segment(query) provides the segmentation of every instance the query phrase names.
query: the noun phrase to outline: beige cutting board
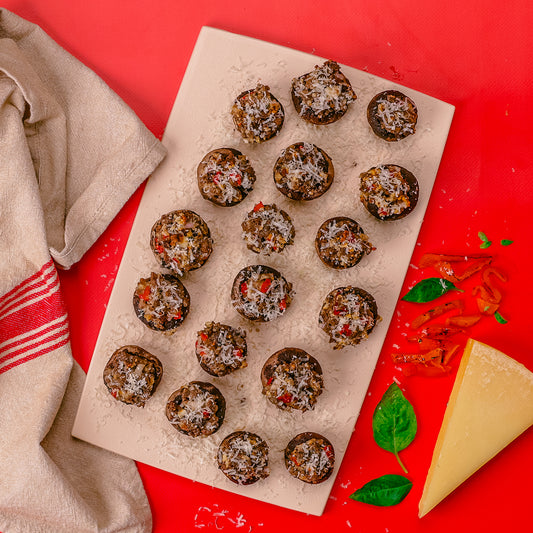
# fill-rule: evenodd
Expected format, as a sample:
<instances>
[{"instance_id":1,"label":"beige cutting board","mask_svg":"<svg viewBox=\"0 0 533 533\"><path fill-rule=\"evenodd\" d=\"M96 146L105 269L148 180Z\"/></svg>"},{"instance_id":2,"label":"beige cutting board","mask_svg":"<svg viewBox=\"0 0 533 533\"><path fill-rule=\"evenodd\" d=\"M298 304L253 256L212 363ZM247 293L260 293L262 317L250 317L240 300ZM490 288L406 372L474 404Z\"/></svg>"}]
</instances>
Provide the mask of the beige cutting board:
<instances>
[{"instance_id":1,"label":"beige cutting board","mask_svg":"<svg viewBox=\"0 0 533 533\"><path fill-rule=\"evenodd\" d=\"M72 435L142 462L209 485L310 514L321 515L359 413L390 322L430 196L454 111L451 105L348 66L342 66L358 97L341 120L329 126L311 126L297 116L290 98L290 81L323 63L322 58L204 26L200 34L169 119L163 140L170 154L148 181L118 273L91 363ZM214 251L206 265L182 278L191 296L191 313L172 337L151 331L135 317L131 296L139 278L161 270L149 247L150 228L163 213L182 208L195 210L209 224L214 241ZM316 357L323 368L325 388L313 412L283 413L261 395L260 370L266 358L283 347L300 347ZM354 284L374 294L382 320L367 341L336 352L316 323L323 299L333 288ZM272 167L282 149L297 141L310 141L331 155L336 173L332 187L322 198L300 204L283 197L273 185ZM229 302L232 280L243 266L261 263L277 268L295 289L295 300L282 317L270 323L254 324L240 317ZM379 222L368 214L358 200L358 175L374 165L396 163L412 171L419 178L420 198L415 211L401 221ZM165 367L161 384L144 409L119 403L110 396L102 381L102 370L113 351L124 344L137 344L159 357ZM258 177L254 190L241 204L230 208L216 207L201 197L196 182L196 167L206 153L218 147L234 147L248 156ZM172 392L190 380L210 381L222 391L227 401L226 420L219 431L206 439L193 439L178 433L165 418L165 403ZM229 111L235 96L261 82L268 85L284 106L286 115L281 134L257 147L245 144L233 127ZM214 320L246 329L249 349L248 367L228 376L213 379L200 368L194 353L195 334L208 321ZM219 442L229 433L243 429L258 433L270 444L271 476L246 488L233 484L218 470L214 459ZM322 221L337 214L357 219L377 249L353 268L341 272L325 267L314 250L314 237ZM290 214L296 227L296 243L277 256L263 258L246 249L239 224L258 201L276 204ZM283 462L283 449L296 433L315 430L332 441L337 457L334 475L326 482L312 487L289 476ZM373 135L366 119L366 105L377 92L395 87L415 100L420 114L416 134L397 143L388 143Z\"/></svg>"}]
</instances>

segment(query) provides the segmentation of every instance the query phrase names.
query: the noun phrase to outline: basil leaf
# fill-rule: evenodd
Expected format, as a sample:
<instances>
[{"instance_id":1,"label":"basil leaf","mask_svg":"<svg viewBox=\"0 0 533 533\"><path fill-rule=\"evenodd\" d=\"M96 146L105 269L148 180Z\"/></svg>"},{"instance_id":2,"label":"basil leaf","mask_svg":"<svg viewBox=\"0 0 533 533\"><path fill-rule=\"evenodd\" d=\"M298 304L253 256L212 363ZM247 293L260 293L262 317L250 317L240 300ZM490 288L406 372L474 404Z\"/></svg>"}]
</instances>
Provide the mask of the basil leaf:
<instances>
[{"instance_id":1,"label":"basil leaf","mask_svg":"<svg viewBox=\"0 0 533 533\"><path fill-rule=\"evenodd\" d=\"M511 245L514 241L506 239L502 239L501 241L501 245L503 246L507 246Z\"/></svg>"},{"instance_id":2,"label":"basil leaf","mask_svg":"<svg viewBox=\"0 0 533 533\"><path fill-rule=\"evenodd\" d=\"M463 290L458 288L451 282L443 278L438 278L428 278L421 281L411 288L406 295L403 296L402 300L410 302L425 303L433 300L441 296L451 290L455 290L460 292L464 292Z\"/></svg>"},{"instance_id":3,"label":"basil leaf","mask_svg":"<svg viewBox=\"0 0 533 533\"><path fill-rule=\"evenodd\" d=\"M403 476L399 475L384 475L369 482L349 496L353 500L378 506L391 506L400 503L408 494L412 486L412 482Z\"/></svg>"},{"instance_id":4,"label":"basil leaf","mask_svg":"<svg viewBox=\"0 0 533 533\"><path fill-rule=\"evenodd\" d=\"M405 397L396 383L392 383L384 394L374 411L372 423L374 439L378 446L394 454L403 470L407 473L406 469L399 457L398 452L406 448L413 440L417 431L417 422L413 407Z\"/></svg>"},{"instance_id":5,"label":"basil leaf","mask_svg":"<svg viewBox=\"0 0 533 533\"><path fill-rule=\"evenodd\" d=\"M478 237L484 242L488 242L489 240L486 235L485 233L480 231L479 233L478 231Z\"/></svg>"},{"instance_id":6,"label":"basil leaf","mask_svg":"<svg viewBox=\"0 0 533 533\"><path fill-rule=\"evenodd\" d=\"M491 246L492 245L492 241L485 241L481 243L479 247L482 249L485 249Z\"/></svg>"},{"instance_id":7,"label":"basil leaf","mask_svg":"<svg viewBox=\"0 0 533 533\"><path fill-rule=\"evenodd\" d=\"M497 310L494 314L494 316L498 323L502 324L506 324L508 322Z\"/></svg>"}]
</instances>

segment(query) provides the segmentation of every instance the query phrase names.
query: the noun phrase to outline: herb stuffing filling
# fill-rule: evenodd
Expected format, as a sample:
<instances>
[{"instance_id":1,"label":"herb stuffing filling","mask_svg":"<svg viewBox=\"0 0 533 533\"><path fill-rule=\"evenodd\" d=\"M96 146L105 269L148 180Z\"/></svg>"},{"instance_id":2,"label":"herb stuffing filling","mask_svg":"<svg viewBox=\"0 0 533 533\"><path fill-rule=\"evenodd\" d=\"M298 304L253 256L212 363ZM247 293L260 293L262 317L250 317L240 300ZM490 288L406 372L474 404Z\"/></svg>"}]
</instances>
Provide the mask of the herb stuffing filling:
<instances>
[{"instance_id":1,"label":"herb stuffing filling","mask_svg":"<svg viewBox=\"0 0 533 533\"><path fill-rule=\"evenodd\" d=\"M103 375L104 382L111 395L117 400L127 404L131 404L143 407L146 402L154 393L162 377L163 367L159 359L140 347L132 345L120 347L114 352L104 368Z\"/></svg>"},{"instance_id":2,"label":"herb stuffing filling","mask_svg":"<svg viewBox=\"0 0 533 533\"><path fill-rule=\"evenodd\" d=\"M214 322L208 322L202 330L198 332L195 347L196 351L196 355L201 366L205 371L214 376L223 376L247 366L246 359L247 353L246 334L244 330L234 328L230 326Z\"/></svg>"},{"instance_id":3,"label":"herb stuffing filling","mask_svg":"<svg viewBox=\"0 0 533 533\"><path fill-rule=\"evenodd\" d=\"M282 410L299 410L303 412L313 410L318 398L323 390L323 383L322 370L318 361L303 350L295 348L284 348L271 356L264 365L262 372L263 393L269 401Z\"/></svg>"},{"instance_id":4,"label":"herb stuffing filling","mask_svg":"<svg viewBox=\"0 0 533 533\"><path fill-rule=\"evenodd\" d=\"M415 103L408 97L399 91L391 90L377 94L370 102L367 109L367 115L370 126L376 135L387 141L397 141L415 133L416 125L418 118L418 112Z\"/></svg>"},{"instance_id":5,"label":"herb stuffing filling","mask_svg":"<svg viewBox=\"0 0 533 533\"><path fill-rule=\"evenodd\" d=\"M366 208L372 215L381 220L395 220L408 214L416 205L418 198L418 183L410 172L397 165L382 165L370 169L360 175L360 200Z\"/></svg>"},{"instance_id":6,"label":"herb stuffing filling","mask_svg":"<svg viewBox=\"0 0 533 533\"><path fill-rule=\"evenodd\" d=\"M217 388L213 384L196 381L183 386L172 394L167 402L166 413L168 419L175 429L191 437L205 437L211 435L219 429L224 419L225 413L225 399Z\"/></svg>"},{"instance_id":7,"label":"herb stuffing filling","mask_svg":"<svg viewBox=\"0 0 533 533\"><path fill-rule=\"evenodd\" d=\"M208 259L213 250L213 244L208 226L202 218L194 212L189 210L177 210L163 215L153 226L151 232L150 244L152 251L163 267L174 271L177 275L182 276L189 271L200 268Z\"/></svg>"},{"instance_id":8,"label":"herb stuffing filling","mask_svg":"<svg viewBox=\"0 0 533 533\"><path fill-rule=\"evenodd\" d=\"M254 89L248 90L240 94L235 101L232 107L231 112L235 126L242 136L244 142L251 143L258 143L266 141L278 134L282 127L284 120L284 109L280 102L272 95L268 86L258 84Z\"/></svg>"},{"instance_id":9,"label":"herb stuffing filling","mask_svg":"<svg viewBox=\"0 0 533 533\"><path fill-rule=\"evenodd\" d=\"M314 70L297 78L293 79L291 91L292 99L298 114L305 120L314 124L323 125L332 123L340 119L346 112L349 106L357 97L349 81L341 71L339 65L333 61L327 61L321 66L315 66Z\"/></svg>"},{"instance_id":10,"label":"herb stuffing filling","mask_svg":"<svg viewBox=\"0 0 533 533\"><path fill-rule=\"evenodd\" d=\"M217 456L217 462L220 470L233 482L239 485L249 485L267 477L270 473L268 463L268 457L269 449L267 444L259 435L245 431L237 431L227 436L221 443L218 449Z\"/></svg>"},{"instance_id":11,"label":"herb stuffing filling","mask_svg":"<svg viewBox=\"0 0 533 533\"><path fill-rule=\"evenodd\" d=\"M320 312L319 319L319 325L330 337L330 342L335 343L334 349L341 349L348 345L356 345L368 337L380 319L377 309L377 305L372 295L364 290L359 288L349 286L335 289L327 295Z\"/></svg>"},{"instance_id":12,"label":"herb stuffing filling","mask_svg":"<svg viewBox=\"0 0 533 533\"><path fill-rule=\"evenodd\" d=\"M134 292L133 303L137 317L152 330L159 331L172 332L182 324L188 314L190 305L190 295L179 279L172 275L152 272L149 278L141 278L138 283Z\"/></svg>"},{"instance_id":13,"label":"herb stuffing filling","mask_svg":"<svg viewBox=\"0 0 533 533\"><path fill-rule=\"evenodd\" d=\"M285 450L285 464L288 471L292 476L307 483L316 484L327 480L333 471L335 459L335 455L333 447L330 441L324 437L315 433L302 433L294 438L287 446Z\"/></svg>"},{"instance_id":14,"label":"herb stuffing filling","mask_svg":"<svg viewBox=\"0 0 533 533\"><path fill-rule=\"evenodd\" d=\"M228 148L221 148L208 153L199 164L197 171L198 186L203 197L217 205L224 206L234 206L243 200L253 188L256 179L255 172L246 156L234 149Z\"/></svg>"},{"instance_id":15,"label":"herb stuffing filling","mask_svg":"<svg viewBox=\"0 0 533 533\"><path fill-rule=\"evenodd\" d=\"M346 217L335 217L325 221L320 227L316 234L315 245L319 257L325 265L337 269L343 269L352 267L359 263L363 257L371 252L374 248L368 237L358 223L351 219Z\"/></svg>"},{"instance_id":16,"label":"herb stuffing filling","mask_svg":"<svg viewBox=\"0 0 533 533\"><path fill-rule=\"evenodd\" d=\"M324 194L332 184L334 177L334 169L332 161L328 154L314 144L306 142L299 142L291 145L283 150L276 162L273 174L275 185L281 193L293 200L312 200Z\"/></svg>"},{"instance_id":17,"label":"herb stuffing filling","mask_svg":"<svg viewBox=\"0 0 533 533\"><path fill-rule=\"evenodd\" d=\"M272 268L262 265L253 265L243 268L237 275L232 286L231 300L235 308L242 316L251 320L267 322L276 319L285 313L292 300L293 295L292 286L279 272Z\"/></svg>"},{"instance_id":18,"label":"herb stuffing filling","mask_svg":"<svg viewBox=\"0 0 533 533\"><path fill-rule=\"evenodd\" d=\"M290 217L286 212L278 208L275 204L269 205L265 205L260 201L247 215L241 226L243 231L242 235L247 245L248 249L256 253L262 253L266 255L273 253L281 253L286 246L293 244L294 240L295 232L294 226Z\"/></svg>"}]
</instances>

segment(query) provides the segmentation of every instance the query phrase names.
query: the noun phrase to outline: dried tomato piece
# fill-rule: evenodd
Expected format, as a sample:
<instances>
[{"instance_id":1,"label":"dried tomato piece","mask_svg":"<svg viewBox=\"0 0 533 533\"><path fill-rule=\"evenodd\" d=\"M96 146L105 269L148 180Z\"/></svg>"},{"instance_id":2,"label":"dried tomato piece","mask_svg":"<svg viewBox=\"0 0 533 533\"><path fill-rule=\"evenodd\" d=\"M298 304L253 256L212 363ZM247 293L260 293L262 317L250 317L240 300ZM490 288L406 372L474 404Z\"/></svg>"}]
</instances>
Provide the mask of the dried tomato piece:
<instances>
[{"instance_id":1,"label":"dried tomato piece","mask_svg":"<svg viewBox=\"0 0 533 533\"><path fill-rule=\"evenodd\" d=\"M507 282L507 277L503 273L493 267L487 267L482 274L482 284L475 287L474 288L472 293L474 296L479 294L478 298L476 299L479 311L484 314L493 315L499 307L502 297L501 293L493 284L490 276L496 276L500 281Z\"/></svg>"},{"instance_id":2,"label":"dried tomato piece","mask_svg":"<svg viewBox=\"0 0 533 533\"><path fill-rule=\"evenodd\" d=\"M414 319L411 324L411 329L417 329L427 322L434 318L446 313L452 310L457 309L461 310L464 309L464 304L463 300L454 300L435 307L423 313Z\"/></svg>"},{"instance_id":3,"label":"dried tomato piece","mask_svg":"<svg viewBox=\"0 0 533 533\"><path fill-rule=\"evenodd\" d=\"M431 350L435 348L442 347L443 341L437 339L433 339L422 335L420 336L416 336L408 338L408 342L416 342L421 350Z\"/></svg>"},{"instance_id":4,"label":"dried tomato piece","mask_svg":"<svg viewBox=\"0 0 533 533\"><path fill-rule=\"evenodd\" d=\"M424 353L402 354L401 353L391 354L392 359L394 363L426 363L431 361L434 359L441 361L444 350L443 348L436 348Z\"/></svg>"},{"instance_id":5,"label":"dried tomato piece","mask_svg":"<svg viewBox=\"0 0 533 533\"><path fill-rule=\"evenodd\" d=\"M462 328L470 327L478 323L481 318L481 315L477 314L475 315L471 315L467 316L459 315L447 318L446 321L446 325L452 326L456 326Z\"/></svg>"},{"instance_id":6,"label":"dried tomato piece","mask_svg":"<svg viewBox=\"0 0 533 533\"><path fill-rule=\"evenodd\" d=\"M402 370L403 374L408 377L416 375L419 375L423 377L428 377L432 378L437 377L442 377L448 375L452 370L451 366L445 365L438 363L432 362L428 364L416 364L406 365Z\"/></svg>"},{"instance_id":7,"label":"dried tomato piece","mask_svg":"<svg viewBox=\"0 0 533 533\"><path fill-rule=\"evenodd\" d=\"M444 279L453 283L457 283L465 280L492 262L492 256L482 255L465 256L438 254L424 254L417 265L421 268L432 266ZM461 262L466 263L471 262L461 274L457 273L452 264Z\"/></svg>"},{"instance_id":8,"label":"dried tomato piece","mask_svg":"<svg viewBox=\"0 0 533 533\"><path fill-rule=\"evenodd\" d=\"M459 344L456 344L452 345L448 348L445 351L442 358L442 364L446 366L451 360L459 348Z\"/></svg>"},{"instance_id":9,"label":"dried tomato piece","mask_svg":"<svg viewBox=\"0 0 533 533\"><path fill-rule=\"evenodd\" d=\"M452 326L441 326L435 325L433 326L429 326L422 330L422 334L428 337L435 339L445 339L459 333L464 333L464 329Z\"/></svg>"}]
</instances>

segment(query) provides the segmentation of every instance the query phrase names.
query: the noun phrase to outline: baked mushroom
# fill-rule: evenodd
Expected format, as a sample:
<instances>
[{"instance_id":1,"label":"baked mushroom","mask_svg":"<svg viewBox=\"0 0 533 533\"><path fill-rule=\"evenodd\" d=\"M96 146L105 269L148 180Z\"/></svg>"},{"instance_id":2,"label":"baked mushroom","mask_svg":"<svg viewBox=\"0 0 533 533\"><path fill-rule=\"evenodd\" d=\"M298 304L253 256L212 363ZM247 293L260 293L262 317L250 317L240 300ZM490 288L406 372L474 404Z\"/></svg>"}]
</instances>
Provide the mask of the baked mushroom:
<instances>
[{"instance_id":1,"label":"baked mushroom","mask_svg":"<svg viewBox=\"0 0 533 533\"><path fill-rule=\"evenodd\" d=\"M262 391L266 398L277 407L283 410L299 410L303 412L314 409L317 400L323 390L323 375L321 367L318 361L302 349L294 348L284 348L270 356L265 363L261 372Z\"/></svg>"},{"instance_id":2,"label":"baked mushroom","mask_svg":"<svg viewBox=\"0 0 533 533\"><path fill-rule=\"evenodd\" d=\"M326 296L319 315L319 327L330 336L330 343L335 343L334 349L341 349L348 345L356 345L368 337L380 319L376 302L372 295L363 289L351 286L336 288Z\"/></svg>"},{"instance_id":3,"label":"baked mushroom","mask_svg":"<svg viewBox=\"0 0 533 533\"><path fill-rule=\"evenodd\" d=\"M242 92L236 99L233 104L231 111L234 124L245 142L250 143L260 143L270 139L279 133L283 125L284 119L284 110L282 104L271 94L269 86L258 84L255 88Z\"/></svg>"},{"instance_id":4,"label":"baked mushroom","mask_svg":"<svg viewBox=\"0 0 533 533\"><path fill-rule=\"evenodd\" d=\"M291 303L293 295L292 286L276 269L263 265L251 265L242 269L237 275L234 280L231 293L232 304L243 317L253 321L267 322L279 317L284 314Z\"/></svg>"},{"instance_id":5,"label":"baked mushroom","mask_svg":"<svg viewBox=\"0 0 533 533\"><path fill-rule=\"evenodd\" d=\"M314 70L292 80L291 95L297 113L305 120L315 125L326 125L337 121L345 114L349 106L357 97L347 77L342 73L338 64L333 61L327 61L321 66L315 66Z\"/></svg>"},{"instance_id":6,"label":"baked mushroom","mask_svg":"<svg viewBox=\"0 0 533 533\"><path fill-rule=\"evenodd\" d=\"M193 211L187 210L176 210L163 215L156 221L151 230L150 246L155 256L163 267L171 270L181 277L188 272L200 268L208 259L212 252L213 244L209 228L203 219Z\"/></svg>"},{"instance_id":7,"label":"baked mushroom","mask_svg":"<svg viewBox=\"0 0 533 533\"><path fill-rule=\"evenodd\" d=\"M297 435L287 445L284 453L285 465L289 473L294 477L306 483L315 484L321 483L327 480L331 475L333 471L335 462L335 456L334 449L330 441L322 435L312 432L305 432Z\"/></svg>"},{"instance_id":8,"label":"baked mushroom","mask_svg":"<svg viewBox=\"0 0 533 533\"><path fill-rule=\"evenodd\" d=\"M327 266L336 269L343 269L350 268L358 264L365 255L370 253L374 248L368 237L357 222L347 217L333 217L322 223L317 232L315 240L315 247L318 255L322 262Z\"/></svg>"},{"instance_id":9,"label":"baked mushroom","mask_svg":"<svg viewBox=\"0 0 533 533\"><path fill-rule=\"evenodd\" d=\"M295 231L294 226L290 217L285 211L278 208L275 204L265 205L259 201L247 215L241 226L243 231L242 236L246 243L248 249L256 253L262 253L266 255L273 253L281 253L285 248L294 242Z\"/></svg>"},{"instance_id":10,"label":"baked mushroom","mask_svg":"<svg viewBox=\"0 0 533 533\"><path fill-rule=\"evenodd\" d=\"M259 435L246 431L237 431L225 437L219 446L217 453L217 459L218 467L229 480L239 485L249 485L267 477L270 473L268 463L269 446Z\"/></svg>"},{"instance_id":11,"label":"baked mushroom","mask_svg":"<svg viewBox=\"0 0 533 533\"><path fill-rule=\"evenodd\" d=\"M417 108L413 100L399 91L395 90L388 90L375 95L370 102L367 109L367 119L375 135L389 142L397 141L407 137L415 133L418 116Z\"/></svg>"},{"instance_id":12,"label":"baked mushroom","mask_svg":"<svg viewBox=\"0 0 533 533\"><path fill-rule=\"evenodd\" d=\"M180 432L191 437L206 437L216 432L224 422L226 403L224 397L218 388L209 383L198 381L192 381L172 393L166 404L166 414L167 418L174 428Z\"/></svg>"},{"instance_id":13,"label":"baked mushroom","mask_svg":"<svg viewBox=\"0 0 533 533\"><path fill-rule=\"evenodd\" d=\"M419 194L419 188L417 179L410 171L398 165L390 164L385 164L370 169L360 174L360 200L369 213L379 220L386 221L401 219L410 213L416 206Z\"/></svg>"},{"instance_id":14,"label":"baked mushroom","mask_svg":"<svg viewBox=\"0 0 533 533\"><path fill-rule=\"evenodd\" d=\"M190 306L190 297L188 291L180 280L172 274L165 274L152 272L149 278L141 278L138 282L133 295L133 306L137 317L152 330L171 333L182 324L188 314Z\"/></svg>"},{"instance_id":15,"label":"baked mushroom","mask_svg":"<svg viewBox=\"0 0 533 533\"><path fill-rule=\"evenodd\" d=\"M275 184L279 191L290 199L298 201L302 200L307 201L315 199L323 195L330 187L334 178L334 168L332 160L325 151L309 142L297 142L284 149L275 163L273 174Z\"/></svg>"},{"instance_id":16,"label":"baked mushroom","mask_svg":"<svg viewBox=\"0 0 533 533\"><path fill-rule=\"evenodd\" d=\"M219 148L208 153L199 164L197 170L197 179L200 192L203 198L219 206L228 207L238 204L252 191L256 178L255 172L246 156L236 149L230 148Z\"/></svg>"},{"instance_id":17,"label":"baked mushroom","mask_svg":"<svg viewBox=\"0 0 533 533\"><path fill-rule=\"evenodd\" d=\"M161 362L158 358L142 348L134 345L126 345L116 350L109 359L103 371L103 380L109 392L115 399L124 403L143 407L155 392L161 380L163 369Z\"/></svg>"},{"instance_id":18,"label":"baked mushroom","mask_svg":"<svg viewBox=\"0 0 533 533\"><path fill-rule=\"evenodd\" d=\"M234 328L228 325L222 324L215 322L208 322L202 330L197 333L197 338L195 346L196 355L201 367L205 371L211 375L220 377L247 366L246 360L247 354L246 331Z\"/></svg>"}]
</instances>

